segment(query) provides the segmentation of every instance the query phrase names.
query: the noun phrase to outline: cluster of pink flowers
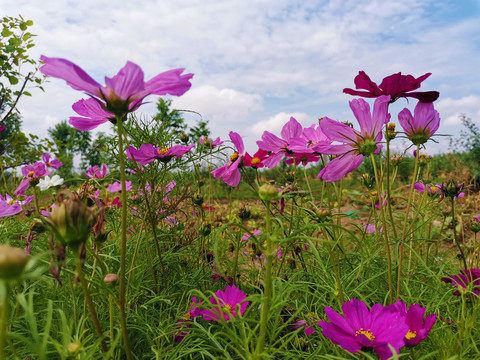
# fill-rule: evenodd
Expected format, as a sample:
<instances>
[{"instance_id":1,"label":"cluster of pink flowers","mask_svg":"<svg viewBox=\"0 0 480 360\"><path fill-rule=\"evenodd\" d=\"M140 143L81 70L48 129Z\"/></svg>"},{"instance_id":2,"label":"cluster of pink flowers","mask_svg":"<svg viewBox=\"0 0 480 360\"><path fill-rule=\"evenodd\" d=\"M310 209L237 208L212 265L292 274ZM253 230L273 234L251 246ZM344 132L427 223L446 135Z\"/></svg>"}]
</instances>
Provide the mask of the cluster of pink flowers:
<instances>
[{"instance_id":1,"label":"cluster of pink flowers","mask_svg":"<svg viewBox=\"0 0 480 360\"><path fill-rule=\"evenodd\" d=\"M199 305L202 303L202 300L197 301L196 297L193 297L192 302L189 309L182 319L179 320L176 325L176 331L174 340L177 342L181 342L188 332L187 331L190 325L191 320L201 315L204 320L209 321L228 321L238 316L242 316L245 312L250 302L244 300L248 296L234 285L231 286L227 286L225 290L219 290L209 299L209 303L207 307L202 309Z\"/></svg>"},{"instance_id":2,"label":"cluster of pink flowers","mask_svg":"<svg viewBox=\"0 0 480 360\"><path fill-rule=\"evenodd\" d=\"M328 307L324 310L329 321L319 321L318 325L322 328L323 334L335 344L352 353L356 353L363 348L372 348L381 359L388 359L393 355L391 347L397 352L405 345L410 347L418 344L427 337L436 320L437 314L431 314L424 318L426 309L417 304L411 305L407 310L407 305L399 300L393 304L386 306L377 303L369 310L365 303L355 298L342 304L343 317L333 309Z\"/></svg>"},{"instance_id":3,"label":"cluster of pink flowers","mask_svg":"<svg viewBox=\"0 0 480 360\"><path fill-rule=\"evenodd\" d=\"M266 130L257 144L259 149L253 157L245 152L243 141L239 134L230 131L230 137L236 149L230 157L229 163L211 172L215 178L222 178L226 184L235 187L239 184L241 177L240 169L245 166L274 168L284 157L287 164L306 164L319 161L321 155L336 156L319 172L318 177L327 182L338 181L348 173L360 166L365 156L379 153L382 147L383 129L391 117L388 111L389 104L402 97L411 97L419 99L413 115L406 108L399 113L398 118L406 136L416 145L423 145L439 128L440 116L431 103L439 97L439 92L414 92L430 74L426 74L416 79L410 75L395 74L385 78L380 85L374 84L363 71L354 80L357 89L364 89L369 91L344 89L345 93L376 99L371 112L369 103L362 99L350 100L350 107L360 126L359 131L346 124L325 117L319 120L319 124L305 128L293 117L282 127L281 138Z\"/></svg>"}]
</instances>

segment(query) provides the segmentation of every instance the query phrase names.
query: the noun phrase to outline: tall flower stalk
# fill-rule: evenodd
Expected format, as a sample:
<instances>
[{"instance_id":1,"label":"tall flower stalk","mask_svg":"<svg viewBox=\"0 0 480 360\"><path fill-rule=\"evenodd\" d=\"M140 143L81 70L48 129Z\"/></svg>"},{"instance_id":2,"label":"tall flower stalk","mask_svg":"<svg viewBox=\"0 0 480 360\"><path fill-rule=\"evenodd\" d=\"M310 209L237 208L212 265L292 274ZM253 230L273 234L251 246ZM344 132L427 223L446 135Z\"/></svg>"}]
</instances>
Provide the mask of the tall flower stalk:
<instances>
[{"instance_id":1,"label":"tall flower stalk","mask_svg":"<svg viewBox=\"0 0 480 360\"><path fill-rule=\"evenodd\" d=\"M130 344L128 336L126 316L125 305L126 281L126 247L127 225L127 212L128 208L127 204L125 166L125 160L123 140L124 133L123 124L123 118L117 115L117 127L119 151L120 173L120 179L122 188L121 197L122 206L121 215L121 229L120 252L119 293L120 325L124 342L126 356L128 360L132 359L132 356Z\"/></svg>"}]
</instances>

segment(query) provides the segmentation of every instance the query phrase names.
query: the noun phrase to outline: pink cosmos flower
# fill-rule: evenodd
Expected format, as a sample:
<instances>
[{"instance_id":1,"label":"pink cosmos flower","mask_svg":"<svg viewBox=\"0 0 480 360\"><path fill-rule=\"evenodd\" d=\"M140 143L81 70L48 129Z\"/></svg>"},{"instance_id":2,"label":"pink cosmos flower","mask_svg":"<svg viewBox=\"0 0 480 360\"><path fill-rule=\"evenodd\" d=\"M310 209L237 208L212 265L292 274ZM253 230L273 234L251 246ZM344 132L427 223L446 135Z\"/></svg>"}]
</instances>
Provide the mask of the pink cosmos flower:
<instances>
[{"instance_id":1,"label":"pink cosmos flower","mask_svg":"<svg viewBox=\"0 0 480 360\"><path fill-rule=\"evenodd\" d=\"M480 222L480 215L474 215L473 218L474 218L478 221Z\"/></svg>"},{"instance_id":2,"label":"pink cosmos flower","mask_svg":"<svg viewBox=\"0 0 480 360\"><path fill-rule=\"evenodd\" d=\"M364 227L366 233L376 233L377 231L377 229L375 225L373 224L369 224L363 223L363 227ZM382 232L383 231L383 227L379 229L378 232Z\"/></svg>"},{"instance_id":3,"label":"pink cosmos flower","mask_svg":"<svg viewBox=\"0 0 480 360\"><path fill-rule=\"evenodd\" d=\"M37 179L51 174L47 169L45 164L42 162L35 162L35 164L33 165L26 165L21 168L22 175L26 178L33 179Z\"/></svg>"},{"instance_id":4,"label":"pink cosmos flower","mask_svg":"<svg viewBox=\"0 0 480 360\"><path fill-rule=\"evenodd\" d=\"M352 353L356 353L363 348L372 348L379 357L383 360L389 359L393 355L389 345L398 352L400 348L404 346L404 339L408 332L409 328L405 321L405 315L401 313L391 306L386 307L377 303L369 310L364 302L356 299L353 299L342 304L343 317L328 306L325 310L327 317L330 322L324 321L319 321L319 325L323 330L323 335L330 339L333 343L339 345L344 349Z\"/></svg>"},{"instance_id":5,"label":"pink cosmos flower","mask_svg":"<svg viewBox=\"0 0 480 360\"><path fill-rule=\"evenodd\" d=\"M47 154L42 154L42 160L45 164L47 167L51 167L57 170L60 169L58 168L62 165L62 161L61 163L58 159L49 160L51 159L51 155L46 153Z\"/></svg>"},{"instance_id":6,"label":"pink cosmos flower","mask_svg":"<svg viewBox=\"0 0 480 360\"><path fill-rule=\"evenodd\" d=\"M442 277L441 280L447 283L451 283L458 289L453 293L456 295L460 295L460 293L467 293L470 289L476 296L480 296L480 269L467 269L469 270L462 269L459 274L449 277Z\"/></svg>"},{"instance_id":7,"label":"pink cosmos flower","mask_svg":"<svg viewBox=\"0 0 480 360\"><path fill-rule=\"evenodd\" d=\"M2 125L1 127L0 125L0 132L3 132L5 130L6 126Z\"/></svg>"},{"instance_id":8,"label":"pink cosmos flower","mask_svg":"<svg viewBox=\"0 0 480 360\"><path fill-rule=\"evenodd\" d=\"M1 200L0 198L0 218L2 217L15 215L19 213L23 210L21 205L17 201L12 204L5 200L4 201L3 196Z\"/></svg>"},{"instance_id":9,"label":"pink cosmos flower","mask_svg":"<svg viewBox=\"0 0 480 360\"><path fill-rule=\"evenodd\" d=\"M317 151L317 144L326 145L330 145L331 141L323 132L320 126L315 124L307 128L303 129L302 134L298 137L290 139L290 144L287 148L295 153L300 153L319 154Z\"/></svg>"},{"instance_id":10,"label":"pink cosmos flower","mask_svg":"<svg viewBox=\"0 0 480 360\"><path fill-rule=\"evenodd\" d=\"M441 185L437 184L433 185L426 184L426 186L421 180L420 182L416 182L414 185L414 189L417 191L422 192L422 193L426 191L430 194L440 194L442 193L441 189Z\"/></svg>"},{"instance_id":11,"label":"pink cosmos flower","mask_svg":"<svg viewBox=\"0 0 480 360\"><path fill-rule=\"evenodd\" d=\"M406 304L399 300L398 299L397 303L390 305L398 310L401 314L405 315L405 321L409 328L408 332L404 338L405 346L412 347L418 344L426 338L435 322L438 315L436 314L430 314L424 319L426 309L422 307L418 304L414 304L410 306L408 310Z\"/></svg>"},{"instance_id":12,"label":"pink cosmos flower","mask_svg":"<svg viewBox=\"0 0 480 360\"><path fill-rule=\"evenodd\" d=\"M144 82L144 73L139 66L129 61L117 74L111 78L105 77L105 87L93 79L80 67L65 59L40 56L44 64L40 69L43 74L65 80L73 89L86 92L90 96L107 112L111 115L122 118L128 113L136 110L143 103L143 99L149 95L172 95L179 96L185 93L191 86L190 80L194 74L182 74L185 69L174 69L160 74L148 81ZM78 114L89 117L90 111L84 111L94 102L87 100L82 102L83 110ZM91 116L91 129L99 126L99 118ZM87 127L88 120L83 120L83 128ZM112 119L107 115L106 121Z\"/></svg>"},{"instance_id":13,"label":"pink cosmos flower","mask_svg":"<svg viewBox=\"0 0 480 360\"><path fill-rule=\"evenodd\" d=\"M157 159L165 163L169 161L174 157L181 158L185 154L191 151L194 145L192 144L188 146L180 145L175 145L170 148L163 146L157 148L150 144L142 144L139 150L135 149L132 145L127 150L127 155L128 159L135 161L141 165L145 165L150 163Z\"/></svg>"},{"instance_id":14,"label":"pink cosmos flower","mask_svg":"<svg viewBox=\"0 0 480 360\"><path fill-rule=\"evenodd\" d=\"M6 194L4 198L4 196L0 194L0 200L2 201L6 201L9 205L13 205L16 203L17 203L23 206L23 205L27 205L31 203L34 199L34 196L30 196L24 197L22 196L16 199L12 198L9 194ZM23 198L23 200L20 200L20 198Z\"/></svg>"},{"instance_id":15,"label":"pink cosmos flower","mask_svg":"<svg viewBox=\"0 0 480 360\"><path fill-rule=\"evenodd\" d=\"M23 179L22 179L16 190L13 193L14 195L18 197L23 196L30 185L30 178L25 178Z\"/></svg>"},{"instance_id":16,"label":"pink cosmos flower","mask_svg":"<svg viewBox=\"0 0 480 360\"><path fill-rule=\"evenodd\" d=\"M306 336L310 336L314 334L316 325L317 325L318 321L318 316L314 313L309 313L304 317L307 319L298 319L290 326L290 330L295 330L304 328L305 334Z\"/></svg>"},{"instance_id":17,"label":"pink cosmos flower","mask_svg":"<svg viewBox=\"0 0 480 360\"><path fill-rule=\"evenodd\" d=\"M248 301L244 301L246 297L246 294L234 285L226 287L225 291L220 290L215 293L214 296L209 299L210 303L215 306L214 309L208 310L202 310L201 313L204 319L211 322L212 320L219 321L222 314L224 321L228 321L237 316L244 314L249 303Z\"/></svg>"},{"instance_id":18,"label":"pink cosmos flower","mask_svg":"<svg viewBox=\"0 0 480 360\"><path fill-rule=\"evenodd\" d=\"M254 169L263 168L264 166L263 162L268 156L268 152L264 150L260 149L252 156L247 152L244 157L244 166L249 167L253 167Z\"/></svg>"},{"instance_id":19,"label":"pink cosmos flower","mask_svg":"<svg viewBox=\"0 0 480 360\"><path fill-rule=\"evenodd\" d=\"M439 93L436 91L420 92L412 92L420 87L421 83L431 75L431 72L417 78L415 78L411 75L402 75L401 72L396 74L391 75L383 79L382 83L378 85L372 81L364 71L360 71L354 80L356 89L363 89L367 91L360 91L347 88L343 90L344 93L356 96L360 96L370 98L375 98L384 95L389 95L391 98L390 102L393 102L402 97L410 97L415 98L424 103L430 103L434 101L439 97Z\"/></svg>"},{"instance_id":20,"label":"pink cosmos flower","mask_svg":"<svg viewBox=\"0 0 480 360\"><path fill-rule=\"evenodd\" d=\"M76 102L72 105L72 109L80 116L73 116L69 118L69 122L72 126L78 130L83 131L87 131L91 130L108 121L116 124L116 117L113 113L106 111L103 107L103 105L93 98L86 99L82 99Z\"/></svg>"},{"instance_id":21,"label":"pink cosmos flower","mask_svg":"<svg viewBox=\"0 0 480 360\"><path fill-rule=\"evenodd\" d=\"M176 331L174 335L174 342L180 343L188 333L188 329L190 325L191 320L197 317L201 314L201 308L197 305L201 305L202 299L198 299L198 303L196 297L193 297L190 305L189 306L190 309L186 312L182 319L177 322L175 326Z\"/></svg>"},{"instance_id":22,"label":"pink cosmos flower","mask_svg":"<svg viewBox=\"0 0 480 360\"><path fill-rule=\"evenodd\" d=\"M408 138L416 145L422 145L438 130L440 122L439 113L434 108L433 103L426 103L418 102L415 108L413 117L409 109L405 108L398 115L399 122Z\"/></svg>"},{"instance_id":23,"label":"pink cosmos flower","mask_svg":"<svg viewBox=\"0 0 480 360\"><path fill-rule=\"evenodd\" d=\"M106 164L102 163L101 168L101 170L98 165L91 167L85 172L85 175L90 179L100 179L105 178L108 172L108 168Z\"/></svg>"},{"instance_id":24,"label":"pink cosmos flower","mask_svg":"<svg viewBox=\"0 0 480 360\"><path fill-rule=\"evenodd\" d=\"M283 127L281 133L282 139L267 131L262 134L262 140L256 142L259 148L266 151L271 152L270 156L263 162L266 167L271 168L275 167L286 154L292 156L293 152L288 149L291 139L301 136L303 128L299 122L295 118L291 117L289 121Z\"/></svg>"},{"instance_id":25,"label":"pink cosmos flower","mask_svg":"<svg viewBox=\"0 0 480 360\"><path fill-rule=\"evenodd\" d=\"M116 182L112 184L109 184L106 189L109 192L113 193L122 191L122 187L120 182ZM130 181L126 181L126 191L128 191L132 189L132 182Z\"/></svg>"},{"instance_id":26,"label":"pink cosmos flower","mask_svg":"<svg viewBox=\"0 0 480 360\"><path fill-rule=\"evenodd\" d=\"M354 114L360 125L360 131L356 130L345 124L338 122L326 117L321 120L320 125L323 132L330 140L344 143L340 145L329 145L320 143L316 145L316 151L329 155L338 155L323 168L317 177L329 182L338 181L348 173L356 168L360 166L365 156L378 153L381 149L379 143L382 139L382 128L390 120L390 114L388 114L388 103L390 100L390 96L381 95L375 101L373 109L373 113L370 113L370 107L368 103L362 99L357 99L350 101L350 106Z\"/></svg>"},{"instance_id":27,"label":"pink cosmos flower","mask_svg":"<svg viewBox=\"0 0 480 360\"><path fill-rule=\"evenodd\" d=\"M218 137L214 140L210 139L208 136L204 136L206 137L203 137L198 140L200 144L201 144L208 147L213 148L220 145L224 143L225 142L221 141L220 137Z\"/></svg>"},{"instance_id":28,"label":"pink cosmos flower","mask_svg":"<svg viewBox=\"0 0 480 360\"><path fill-rule=\"evenodd\" d=\"M235 147L237 151L234 152L230 157L230 161L225 165L211 172L215 178L222 178L225 183L233 187L238 186L241 178L239 167L243 165L244 154L245 150L243 141L240 135L236 132L230 131L229 136Z\"/></svg>"},{"instance_id":29,"label":"pink cosmos flower","mask_svg":"<svg viewBox=\"0 0 480 360\"><path fill-rule=\"evenodd\" d=\"M249 238L253 235L253 236L257 236L261 235L261 230L255 229L254 230L252 233L246 233L242 236L241 241L243 242L247 242Z\"/></svg>"}]
</instances>

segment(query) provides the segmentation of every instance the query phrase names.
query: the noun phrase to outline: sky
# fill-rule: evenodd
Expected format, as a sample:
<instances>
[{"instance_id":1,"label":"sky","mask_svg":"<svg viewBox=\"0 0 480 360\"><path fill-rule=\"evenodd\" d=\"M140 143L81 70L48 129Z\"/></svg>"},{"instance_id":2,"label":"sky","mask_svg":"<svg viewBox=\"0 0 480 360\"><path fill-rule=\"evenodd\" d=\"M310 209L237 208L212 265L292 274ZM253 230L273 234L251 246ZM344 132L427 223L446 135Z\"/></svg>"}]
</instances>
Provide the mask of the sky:
<instances>
[{"instance_id":1,"label":"sky","mask_svg":"<svg viewBox=\"0 0 480 360\"><path fill-rule=\"evenodd\" d=\"M29 56L38 58L42 55L65 58L77 64L99 82L104 83L104 76L113 76L130 60L143 67L146 81L163 71L175 68L185 68L185 73L194 73L191 89L181 97L172 97L174 108L195 111L208 121L213 136L228 139L228 131L237 131L244 139L247 151L254 153L257 148L255 143L266 129L277 134L292 115L304 126L310 126L323 116L342 121L349 121L359 128L348 103L353 97L342 92L344 88L354 88L354 78L362 69L378 84L386 76L400 72L418 77L426 73L432 73L419 90L438 90L441 97L434 103L441 116L440 134L457 136L462 126L458 116L463 113L479 124L480 116L480 0L407 0L397 1L375 0L234 0L142 0L134 1L74 0L0 0L0 15L16 16L20 14L35 23L29 30L38 35ZM75 114L70 106L85 95L69 87L63 80L51 78L44 86L45 92L31 88L32 97L23 97L18 105L23 121L23 131L46 137L48 128ZM407 106L412 112L417 100L400 99L390 107L392 118L398 124L397 113ZM427 142L427 153L449 152L448 137L435 137L439 143ZM156 96L146 98L152 103L141 107L140 112L147 116L154 113ZM397 139L393 144L400 152L410 144L403 139ZM200 117L191 113L185 113L185 120L193 126ZM98 131L111 132L111 123L99 126Z\"/></svg>"}]
</instances>

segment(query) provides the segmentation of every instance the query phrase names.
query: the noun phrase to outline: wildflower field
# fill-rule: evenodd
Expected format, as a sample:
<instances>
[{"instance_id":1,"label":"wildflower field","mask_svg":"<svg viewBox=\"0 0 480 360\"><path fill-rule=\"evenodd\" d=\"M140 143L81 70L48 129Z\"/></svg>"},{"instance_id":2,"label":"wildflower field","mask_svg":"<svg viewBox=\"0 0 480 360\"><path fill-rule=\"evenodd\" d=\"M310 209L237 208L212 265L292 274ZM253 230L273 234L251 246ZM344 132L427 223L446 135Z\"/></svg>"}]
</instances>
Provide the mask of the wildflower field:
<instances>
[{"instance_id":1,"label":"wildflower field","mask_svg":"<svg viewBox=\"0 0 480 360\"><path fill-rule=\"evenodd\" d=\"M479 245L480 213L476 180L459 155L429 157L423 145L434 140L442 118L434 108L439 92L421 89L422 82L432 74L417 77L396 72L375 83L363 70L342 90L356 123L340 122L326 116L305 128L293 116L277 135L265 130L252 154L246 151L242 135L232 129L227 138L212 138L208 129L173 126L181 117L157 96L181 96L191 88L193 75L182 69L164 71L146 81L141 67L129 61L118 73L101 84L69 59L42 56L38 71L52 80L65 82L65 91L80 91L69 121L74 147L86 133L105 123L115 131L88 151L90 163L84 163L67 178L62 171L67 159L59 143L37 147L28 157L0 156L0 359L470 359L480 359L479 305L480 285ZM15 144L14 132L7 121L23 91L9 92L2 84L2 132L9 133L8 144ZM152 118L140 114L147 97L159 101L159 109L169 110ZM394 116L389 113L389 105L400 101L406 107ZM23 81L44 80L9 72ZM409 144L399 153L391 153L402 141ZM31 25L16 19L22 31ZM10 71L4 61L2 72Z\"/></svg>"}]
</instances>

